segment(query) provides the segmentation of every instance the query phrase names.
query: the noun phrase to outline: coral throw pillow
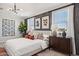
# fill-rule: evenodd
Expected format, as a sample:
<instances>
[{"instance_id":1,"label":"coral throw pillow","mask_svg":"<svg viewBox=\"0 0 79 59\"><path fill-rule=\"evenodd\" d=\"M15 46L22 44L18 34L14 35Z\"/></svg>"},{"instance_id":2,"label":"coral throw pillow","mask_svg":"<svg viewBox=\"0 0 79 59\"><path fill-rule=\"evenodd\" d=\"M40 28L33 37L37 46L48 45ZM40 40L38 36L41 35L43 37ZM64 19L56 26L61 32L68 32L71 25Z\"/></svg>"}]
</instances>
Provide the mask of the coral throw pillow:
<instances>
[{"instance_id":1,"label":"coral throw pillow","mask_svg":"<svg viewBox=\"0 0 79 59\"><path fill-rule=\"evenodd\" d=\"M34 36L30 35L27 35L24 37L30 39L34 40Z\"/></svg>"}]
</instances>

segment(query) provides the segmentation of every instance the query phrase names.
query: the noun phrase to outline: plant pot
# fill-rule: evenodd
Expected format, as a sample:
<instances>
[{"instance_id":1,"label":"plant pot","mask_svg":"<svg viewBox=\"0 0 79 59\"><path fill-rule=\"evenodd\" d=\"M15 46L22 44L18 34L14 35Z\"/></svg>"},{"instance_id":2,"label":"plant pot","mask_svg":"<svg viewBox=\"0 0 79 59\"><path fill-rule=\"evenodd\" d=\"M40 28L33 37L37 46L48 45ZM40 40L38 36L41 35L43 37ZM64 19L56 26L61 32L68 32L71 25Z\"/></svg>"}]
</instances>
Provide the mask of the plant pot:
<instances>
[{"instance_id":1,"label":"plant pot","mask_svg":"<svg viewBox=\"0 0 79 59\"><path fill-rule=\"evenodd\" d=\"M53 36L56 37L57 36L57 32L55 31L53 31Z\"/></svg>"},{"instance_id":2,"label":"plant pot","mask_svg":"<svg viewBox=\"0 0 79 59\"><path fill-rule=\"evenodd\" d=\"M21 36L25 37L25 35L27 35L25 32L21 34L23 35Z\"/></svg>"}]
</instances>

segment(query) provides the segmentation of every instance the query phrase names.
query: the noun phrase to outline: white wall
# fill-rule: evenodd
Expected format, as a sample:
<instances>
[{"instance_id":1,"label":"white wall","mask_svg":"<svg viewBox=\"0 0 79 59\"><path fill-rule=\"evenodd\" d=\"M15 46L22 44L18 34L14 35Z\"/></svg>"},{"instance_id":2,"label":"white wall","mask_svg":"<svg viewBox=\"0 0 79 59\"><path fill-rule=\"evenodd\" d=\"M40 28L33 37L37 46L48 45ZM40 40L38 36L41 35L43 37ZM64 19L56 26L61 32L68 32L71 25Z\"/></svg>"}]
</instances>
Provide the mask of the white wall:
<instances>
[{"instance_id":1,"label":"white wall","mask_svg":"<svg viewBox=\"0 0 79 59\"><path fill-rule=\"evenodd\" d=\"M21 21L24 21L22 18L11 12L4 11L0 11L0 41L6 41L8 39L17 38L15 37L20 37L21 35L18 29L18 27ZM15 20L15 36L12 36L2 37L2 19L6 19Z\"/></svg>"}]
</instances>

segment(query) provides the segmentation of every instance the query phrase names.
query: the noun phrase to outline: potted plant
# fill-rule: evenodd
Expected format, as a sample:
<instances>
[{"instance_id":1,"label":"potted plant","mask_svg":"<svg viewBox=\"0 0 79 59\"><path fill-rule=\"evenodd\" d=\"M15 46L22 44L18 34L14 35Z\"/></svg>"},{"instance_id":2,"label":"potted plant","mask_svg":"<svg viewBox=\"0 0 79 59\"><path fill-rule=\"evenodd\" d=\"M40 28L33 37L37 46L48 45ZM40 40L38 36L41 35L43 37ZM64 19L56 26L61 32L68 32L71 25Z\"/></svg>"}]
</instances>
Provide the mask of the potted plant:
<instances>
[{"instance_id":1,"label":"potted plant","mask_svg":"<svg viewBox=\"0 0 79 59\"><path fill-rule=\"evenodd\" d=\"M23 22L21 22L19 26L19 31L22 33L23 37L26 35L27 27L27 23Z\"/></svg>"}]
</instances>

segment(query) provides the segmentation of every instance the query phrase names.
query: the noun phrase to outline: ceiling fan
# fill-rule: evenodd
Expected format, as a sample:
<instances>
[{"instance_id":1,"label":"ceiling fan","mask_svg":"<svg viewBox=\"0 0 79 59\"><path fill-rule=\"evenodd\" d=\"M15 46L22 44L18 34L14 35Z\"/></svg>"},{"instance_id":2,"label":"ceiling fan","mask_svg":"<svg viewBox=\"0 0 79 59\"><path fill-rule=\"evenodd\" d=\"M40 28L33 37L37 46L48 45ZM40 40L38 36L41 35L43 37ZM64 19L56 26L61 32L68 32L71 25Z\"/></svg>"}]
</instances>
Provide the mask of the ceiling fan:
<instances>
[{"instance_id":1,"label":"ceiling fan","mask_svg":"<svg viewBox=\"0 0 79 59\"><path fill-rule=\"evenodd\" d=\"M10 8L7 10L12 11L17 14L19 10L20 11L24 9L17 9L16 4L16 3L14 3L13 8Z\"/></svg>"}]
</instances>

